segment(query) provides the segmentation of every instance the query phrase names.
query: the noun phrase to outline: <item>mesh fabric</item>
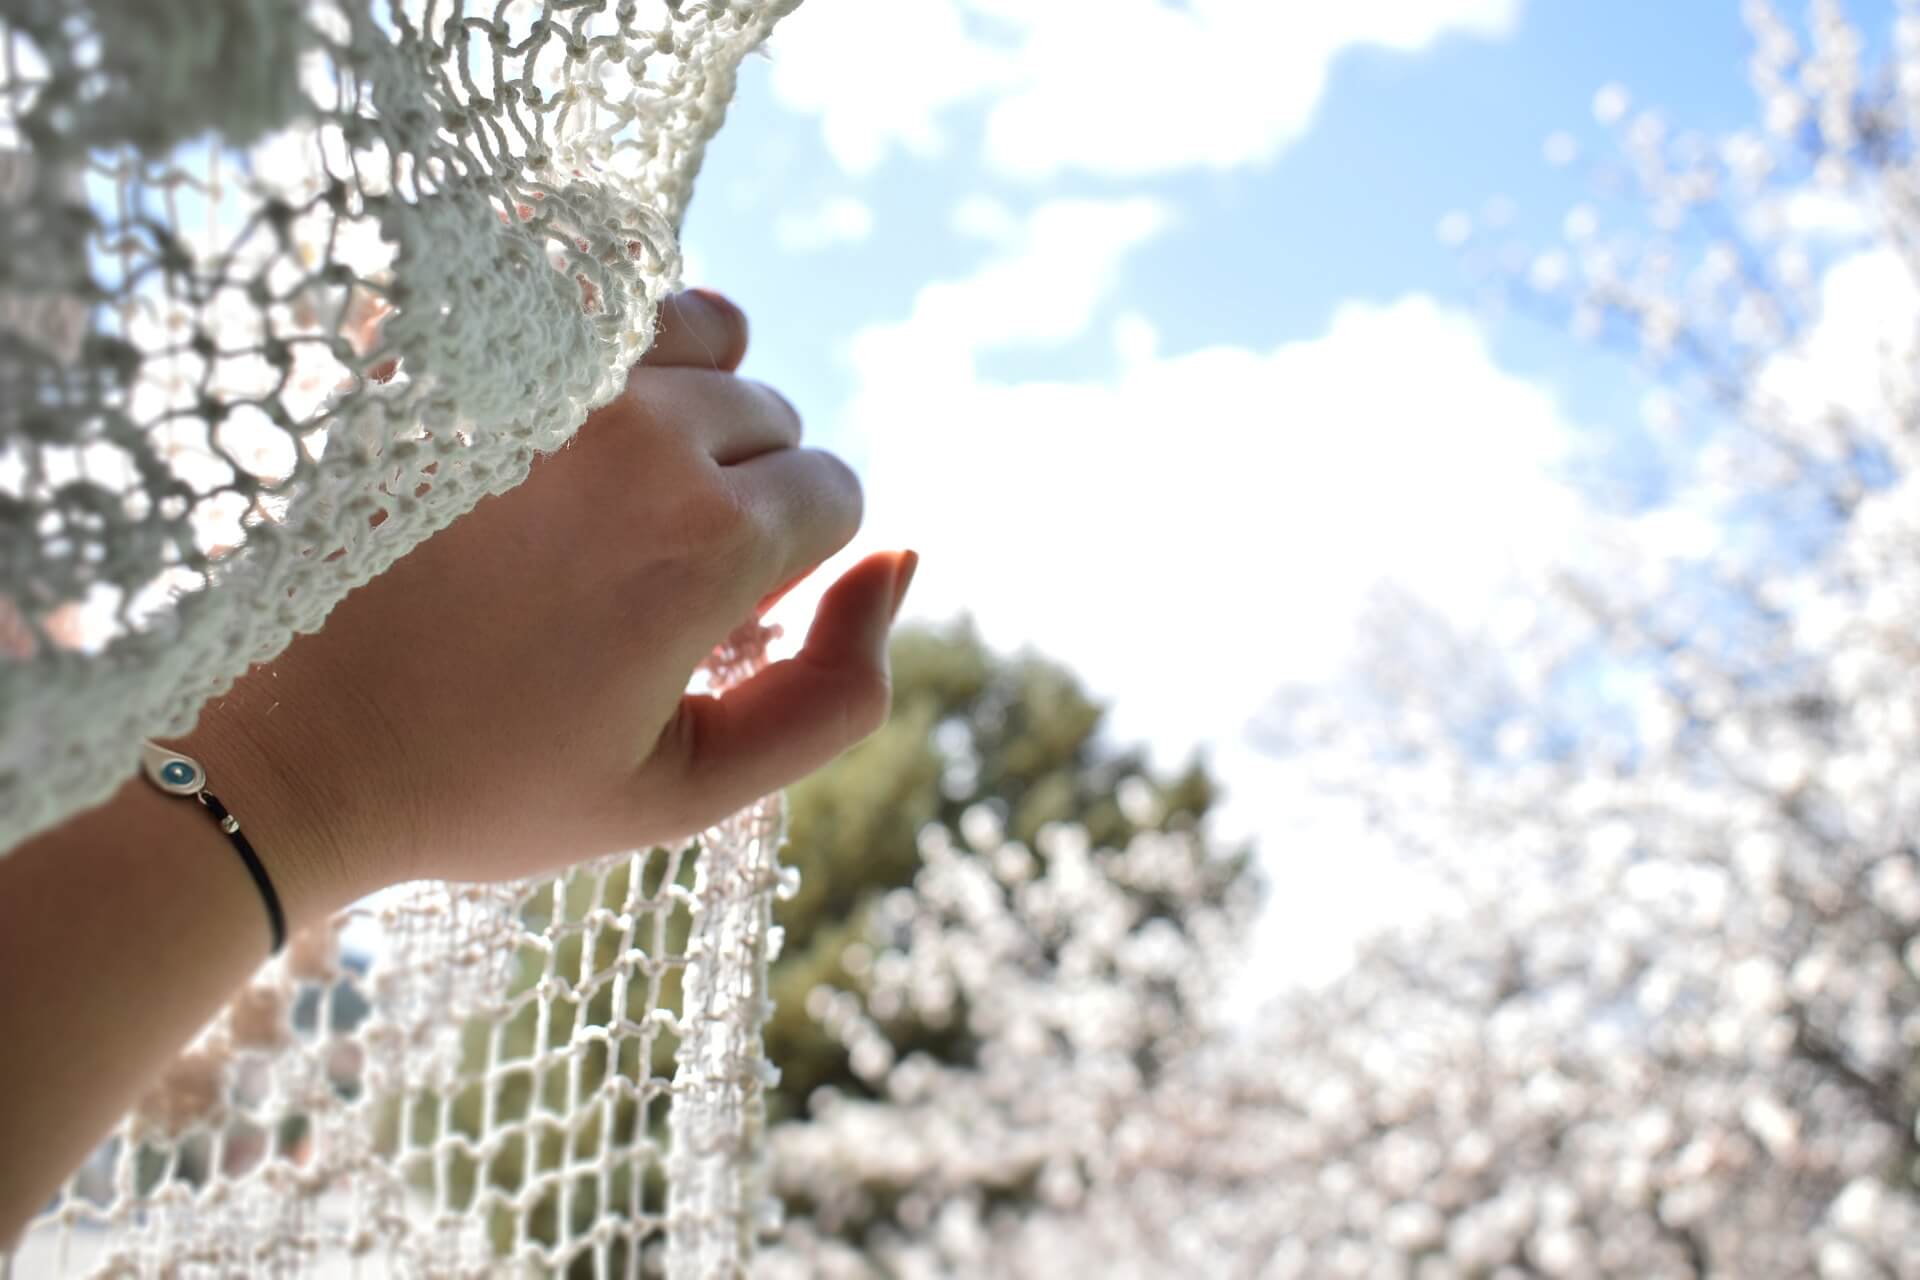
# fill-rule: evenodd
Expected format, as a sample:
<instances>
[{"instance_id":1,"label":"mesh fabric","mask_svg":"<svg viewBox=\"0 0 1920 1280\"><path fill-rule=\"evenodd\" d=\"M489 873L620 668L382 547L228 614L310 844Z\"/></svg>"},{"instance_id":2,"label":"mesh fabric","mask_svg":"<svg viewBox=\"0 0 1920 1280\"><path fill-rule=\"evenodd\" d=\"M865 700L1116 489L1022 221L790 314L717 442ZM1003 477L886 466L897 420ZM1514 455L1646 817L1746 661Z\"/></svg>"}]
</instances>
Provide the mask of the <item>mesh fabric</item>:
<instances>
[{"instance_id":1,"label":"mesh fabric","mask_svg":"<svg viewBox=\"0 0 1920 1280\"><path fill-rule=\"evenodd\" d=\"M721 123L740 61L799 0L86 0L9 0L0 19L0 849L103 799L135 770L139 741L187 732L200 705L484 495L509 488L620 389L681 269L677 232L707 142ZM17 1257L27 1274L310 1275L356 1260L403 1275L533 1272L727 1274L743 1267L763 1198L755 1181L769 898L776 884L777 802L763 802L682 849L626 854L542 883L408 886L296 940L183 1055L28 1233ZM711 677L722 687L757 664L765 635L750 628L717 655Z\"/></svg>"}]
</instances>

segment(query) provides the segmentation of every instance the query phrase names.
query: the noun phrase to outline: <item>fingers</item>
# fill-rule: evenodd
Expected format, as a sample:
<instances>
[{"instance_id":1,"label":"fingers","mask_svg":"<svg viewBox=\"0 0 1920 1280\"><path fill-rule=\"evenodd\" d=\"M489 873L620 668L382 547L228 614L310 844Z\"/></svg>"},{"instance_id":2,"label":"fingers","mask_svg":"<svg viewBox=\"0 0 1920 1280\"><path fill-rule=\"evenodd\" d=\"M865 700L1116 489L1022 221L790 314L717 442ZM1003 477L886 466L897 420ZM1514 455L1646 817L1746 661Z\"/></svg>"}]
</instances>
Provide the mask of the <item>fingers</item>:
<instances>
[{"instance_id":1,"label":"fingers","mask_svg":"<svg viewBox=\"0 0 1920 1280\"><path fill-rule=\"evenodd\" d=\"M769 554L754 580L740 584L751 595L740 603L741 611L790 585L847 545L858 530L863 512L863 495L858 479L842 460L822 450L793 448L764 454L721 473L734 490L737 503L752 519Z\"/></svg>"},{"instance_id":2,"label":"fingers","mask_svg":"<svg viewBox=\"0 0 1920 1280\"><path fill-rule=\"evenodd\" d=\"M682 700L677 723L663 739L663 752L648 767L663 770L659 793L685 799L687 807L676 812L688 830L704 826L747 803L806 775L873 733L886 721L891 695L887 648L890 628L918 562L915 553L878 553L859 562L825 592L803 648L793 658L777 662L721 697L691 695Z\"/></svg>"},{"instance_id":3,"label":"fingers","mask_svg":"<svg viewBox=\"0 0 1920 1280\"><path fill-rule=\"evenodd\" d=\"M748 331L746 315L727 298L706 289L689 289L667 297L661 304L654 343L639 363L651 367L689 367L730 372L737 369L747 351Z\"/></svg>"},{"instance_id":4,"label":"fingers","mask_svg":"<svg viewBox=\"0 0 1920 1280\"><path fill-rule=\"evenodd\" d=\"M709 370L660 366L636 372L629 380L629 395L646 408L654 422L686 434L698 449L723 466L732 466L776 450L789 449L801 443L802 421L790 401L763 383Z\"/></svg>"}]
</instances>

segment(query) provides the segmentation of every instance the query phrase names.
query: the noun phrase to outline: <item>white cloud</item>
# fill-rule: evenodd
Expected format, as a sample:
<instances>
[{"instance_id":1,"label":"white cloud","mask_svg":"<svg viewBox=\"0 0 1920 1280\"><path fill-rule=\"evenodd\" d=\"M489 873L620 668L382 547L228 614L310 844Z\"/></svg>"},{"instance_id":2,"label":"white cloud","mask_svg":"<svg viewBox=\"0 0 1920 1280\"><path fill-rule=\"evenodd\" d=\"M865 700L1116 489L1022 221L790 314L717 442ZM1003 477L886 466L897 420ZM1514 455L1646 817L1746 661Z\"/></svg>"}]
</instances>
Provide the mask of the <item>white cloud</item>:
<instances>
[{"instance_id":1,"label":"white cloud","mask_svg":"<svg viewBox=\"0 0 1920 1280\"><path fill-rule=\"evenodd\" d=\"M963 199L954 209L951 219L952 229L960 235L997 244L1008 243L1016 237L1019 230L1018 220L1013 213L1003 202L985 194L973 194Z\"/></svg>"},{"instance_id":2,"label":"white cloud","mask_svg":"<svg viewBox=\"0 0 1920 1280\"><path fill-rule=\"evenodd\" d=\"M1157 329L1145 315L1137 311L1127 310L1115 318L1112 333L1115 353L1123 363L1131 365L1144 363L1152 358L1158 349L1159 337Z\"/></svg>"},{"instance_id":3,"label":"white cloud","mask_svg":"<svg viewBox=\"0 0 1920 1280\"><path fill-rule=\"evenodd\" d=\"M776 220L774 230L777 243L789 252L810 252L836 245L857 243L865 240L871 233L874 219L870 206L851 196L839 196L827 200L810 212L785 212Z\"/></svg>"},{"instance_id":4,"label":"white cloud","mask_svg":"<svg viewBox=\"0 0 1920 1280\"><path fill-rule=\"evenodd\" d=\"M988 158L1000 170L1037 178L1072 168L1115 176L1141 176L1198 168L1220 171L1268 161L1310 126L1335 58L1350 48L1369 45L1411 52L1454 30L1494 36L1509 30L1518 11L1517 0L1355 0L1339 4L1285 5L1266 0L1198 0L1179 8L1153 0L1078 0L1074 3L1018 6L1030 19L1026 42L1016 57L1016 88L992 106L987 128Z\"/></svg>"},{"instance_id":5,"label":"white cloud","mask_svg":"<svg viewBox=\"0 0 1920 1280\"><path fill-rule=\"evenodd\" d=\"M936 359L913 364L868 365L853 424L866 435L870 533L879 545L915 545L926 558L915 609L939 617L970 610L997 644L1032 643L1073 663L1097 690L1117 696L1115 729L1176 753L1197 742L1232 739L1275 684L1334 670L1350 643L1352 622L1370 585L1393 577L1470 621L1510 575L1533 563L1571 518L1567 500L1546 477L1566 436L1554 404L1541 390L1496 368L1473 320L1417 295L1386 306L1347 306L1322 337L1261 352L1227 346L1137 361L1104 383L963 381Z\"/></svg>"},{"instance_id":6,"label":"white cloud","mask_svg":"<svg viewBox=\"0 0 1920 1280\"><path fill-rule=\"evenodd\" d=\"M1818 424L1833 407L1866 417L1887 412L1889 378L1910 382L1910 357L1920 334L1920 286L1896 250L1882 247L1845 256L1828 269L1820 281L1818 315L1798 345L1768 361L1755 381L1755 391L1801 421ZM1827 439L1823 432L1814 431L1815 441Z\"/></svg>"},{"instance_id":7,"label":"white cloud","mask_svg":"<svg viewBox=\"0 0 1920 1280\"><path fill-rule=\"evenodd\" d=\"M1065 343L1085 332L1099 306L1116 288L1118 267L1125 254L1168 227L1173 219L1165 204L1145 197L1111 201L1066 199L1044 203L1010 233L1000 252L969 279L931 283L920 289L906 322L863 330L851 341L852 360L871 396L899 389L902 374L928 384L971 388L976 353L992 349Z\"/></svg>"},{"instance_id":8,"label":"white cloud","mask_svg":"<svg viewBox=\"0 0 1920 1280\"><path fill-rule=\"evenodd\" d=\"M804 6L782 21L766 47L772 57L771 82L776 98L790 109L820 117L824 141L840 168L855 175L871 172L893 147L924 158L939 154L945 140L935 121L946 108L982 97L1007 73L1003 56L971 36L956 0L834 0Z\"/></svg>"},{"instance_id":9,"label":"white cloud","mask_svg":"<svg viewBox=\"0 0 1920 1280\"><path fill-rule=\"evenodd\" d=\"M1125 310L1109 322L1122 358L1107 380L995 382L978 376L976 354L997 347L1065 342L1092 329L1128 252L1166 223L1158 204L1056 201L1034 211L1014 243L967 279L925 285L904 322L862 330L851 346L858 389L838 429L862 458L870 512L862 546L915 546L926 559L910 608L926 617L971 612L996 644L1033 644L1074 664L1098 690L1118 697L1116 727L1177 753L1198 742L1231 739L1275 684L1332 670L1348 647L1352 620L1371 585L1391 577L1470 620L1508 578L1549 554L1576 505L1548 476L1569 435L1552 398L1496 366L1474 318L1422 296L1342 307L1322 336L1261 351L1226 346L1166 355L1151 321ZM792 617L805 618L812 596L796 592Z\"/></svg>"},{"instance_id":10,"label":"white cloud","mask_svg":"<svg viewBox=\"0 0 1920 1280\"><path fill-rule=\"evenodd\" d=\"M1228 791L1222 831L1255 836L1276 859L1307 846L1311 857L1275 864L1288 889L1263 926L1258 966L1269 982L1330 973L1359 934L1383 924L1417 897L1352 820L1309 802L1284 764L1254 750L1244 730L1277 685L1337 670L1370 586L1392 578L1471 625L1507 582L1556 553L1579 518L1579 502L1550 478L1571 433L1547 392L1498 368L1473 317L1420 295L1341 308L1321 335L1263 350L1224 346L1183 352L1143 314L1104 307L1129 253L1165 224L1166 211L1147 201L1043 204L972 277L924 286L905 321L864 330L853 342L858 389L838 428L862 456L869 516L857 544L784 601L773 615L799 637L826 581L871 549L913 547L924 556L906 614L939 621L970 612L997 648L1033 647L1070 664L1113 708L1111 728L1123 740L1148 742L1166 764L1203 745ZM991 348L1068 341L1105 325L1120 357L1105 379L996 381L980 377L974 356Z\"/></svg>"},{"instance_id":11,"label":"white cloud","mask_svg":"<svg viewBox=\"0 0 1920 1280\"><path fill-rule=\"evenodd\" d=\"M801 9L775 31L773 91L789 108L820 117L828 148L849 172L866 173L896 146L921 157L937 153L943 141L938 119L960 103L986 102L986 158L1000 172L1039 178L1070 169L1115 176L1143 176L1195 169L1223 170L1266 162L1310 125L1336 57L1361 45L1414 52L1451 33L1500 38L1513 30L1522 0L1345 0L1341 4L1293 5L1265 0L925 0L838 0Z\"/></svg>"}]
</instances>

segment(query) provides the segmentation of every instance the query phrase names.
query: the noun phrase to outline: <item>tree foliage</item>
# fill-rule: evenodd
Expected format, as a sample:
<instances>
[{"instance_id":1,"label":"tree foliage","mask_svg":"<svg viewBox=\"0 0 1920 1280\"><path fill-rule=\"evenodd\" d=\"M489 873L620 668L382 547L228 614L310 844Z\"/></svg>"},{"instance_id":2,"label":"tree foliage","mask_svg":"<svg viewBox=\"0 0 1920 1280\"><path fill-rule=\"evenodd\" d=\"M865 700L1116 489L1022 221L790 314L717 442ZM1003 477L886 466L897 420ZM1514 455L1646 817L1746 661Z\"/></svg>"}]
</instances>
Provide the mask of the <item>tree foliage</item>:
<instances>
[{"instance_id":1,"label":"tree foliage","mask_svg":"<svg viewBox=\"0 0 1920 1280\"><path fill-rule=\"evenodd\" d=\"M1037 1073L1076 1032L1052 1016L1022 1028L1024 1052L1009 1058L1003 1037L1023 995L1043 994L1069 1022L1100 1013L1107 1033L1137 1022L1110 1047L1143 1079L1160 1071L1184 1041L1201 1037L1208 973L1169 974L1126 988L1113 970L1115 947L1180 947L1191 929L1222 929L1245 916L1253 889L1246 854L1214 850L1202 835L1215 789L1198 763L1164 777L1138 752L1108 743L1100 732L1102 710L1063 667L1039 657L999 658L962 622L942 631L908 631L894 645L895 709L887 728L836 765L792 790L789 859L801 872L799 892L776 911L788 939L773 974L777 1010L767 1032L769 1055L782 1071L771 1112L788 1123L775 1137L775 1151L793 1153L811 1142L815 1119L897 1104L900 1081L918 1073L927 1089L968 1088L1003 1072ZM816 1230L857 1240L887 1234L930 1201L920 1177L932 1171L941 1193L1017 1209L1033 1199L1051 1153L1021 1154L1005 1145L993 1160L975 1165L852 1171L846 1180L813 1178L777 1155L774 1182L794 1215ZM1032 915L1033 929L994 934L981 914L991 901ZM933 910L959 947L936 950L925 912ZM983 1138L992 1130L985 1111L976 1116Z\"/></svg>"},{"instance_id":2,"label":"tree foliage","mask_svg":"<svg viewBox=\"0 0 1920 1280\"><path fill-rule=\"evenodd\" d=\"M1074 1013L1097 1023L1151 986L1153 968L1091 924L1075 954L1104 953L1111 985L1089 989L1065 961L1042 975L1021 966L1059 919L988 879L1002 836L986 830L971 861L933 840L912 894L886 922L901 961L859 1008L832 1009L856 1043L876 998L943 980L1009 992L971 1072L894 1063L871 1103L830 1108L776 1147L785 1177L821 1189L886 1177L913 1187L885 1234L854 1250L805 1221L775 1256L792 1274L1460 1277L1920 1276L1920 413L1920 17L1903 5L1882 67L1837 2L1815 0L1803 25L1749 3L1761 125L1720 139L1677 130L1608 90L1597 105L1621 146L1597 171L1602 193L1566 218L1567 243L1517 262L1499 245L1483 256L1522 302L1636 358L1655 390L1635 464L1653 475L1633 502L1596 501L1586 535L1556 572L1471 631L1405 597L1384 600L1347 684L1303 692L1276 706L1271 736L1434 886L1434 917L1377 939L1341 979L1279 1000L1254 1026L1192 1037L1154 1073L1127 1073ZM1040 1170L1034 1211L1010 1215L971 1192L966 1175L1011 1149ZM1233 963L1204 925L1172 940L1175 968L1197 973ZM1121 855L1069 891L1076 922L1100 919L1100 888L1130 875Z\"/></svg>"}]
</instances>

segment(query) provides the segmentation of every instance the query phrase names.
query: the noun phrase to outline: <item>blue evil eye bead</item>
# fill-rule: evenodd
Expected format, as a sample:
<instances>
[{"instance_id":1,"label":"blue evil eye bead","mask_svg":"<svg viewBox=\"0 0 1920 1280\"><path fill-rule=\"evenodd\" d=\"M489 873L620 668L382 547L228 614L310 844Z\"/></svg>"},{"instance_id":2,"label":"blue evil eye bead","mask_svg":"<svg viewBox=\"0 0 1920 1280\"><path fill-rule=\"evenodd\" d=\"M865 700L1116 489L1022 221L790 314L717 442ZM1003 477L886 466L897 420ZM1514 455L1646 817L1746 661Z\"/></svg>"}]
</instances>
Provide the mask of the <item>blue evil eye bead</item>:
<instances>
[{"instance_id":1,"label":"blue evil eye bead","mask_svg":"<svg viewBox=\"0 0 1920 1280\"><path fill-rule=\"evenodd\" d=\"M172 794L184 796L195 796L205 784L204 769L194 759L146 742L142 748L142 766L147 778L160 789Z\"/></svg>"}]
</instances>

